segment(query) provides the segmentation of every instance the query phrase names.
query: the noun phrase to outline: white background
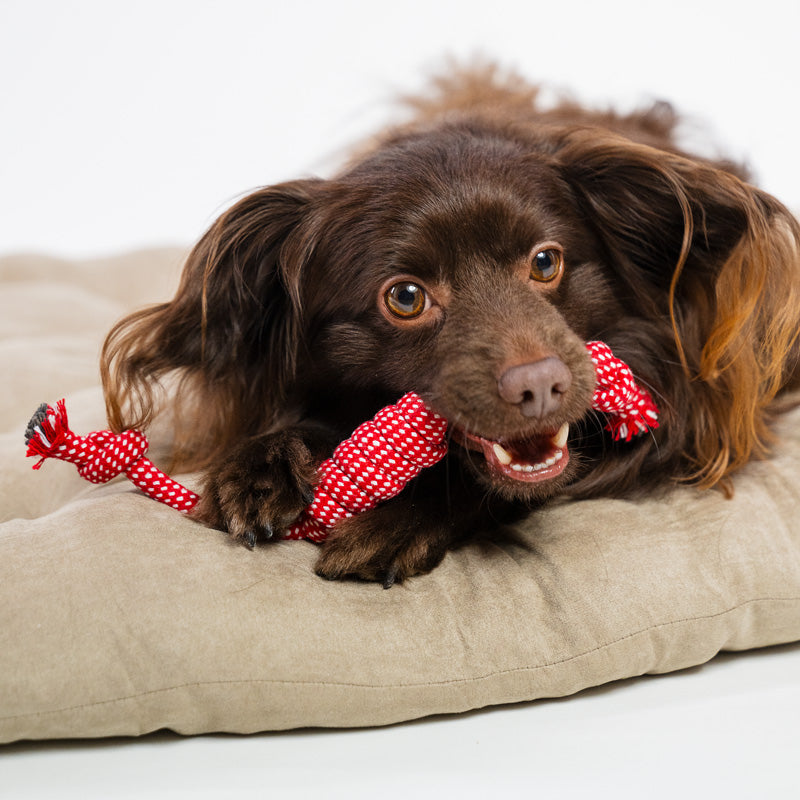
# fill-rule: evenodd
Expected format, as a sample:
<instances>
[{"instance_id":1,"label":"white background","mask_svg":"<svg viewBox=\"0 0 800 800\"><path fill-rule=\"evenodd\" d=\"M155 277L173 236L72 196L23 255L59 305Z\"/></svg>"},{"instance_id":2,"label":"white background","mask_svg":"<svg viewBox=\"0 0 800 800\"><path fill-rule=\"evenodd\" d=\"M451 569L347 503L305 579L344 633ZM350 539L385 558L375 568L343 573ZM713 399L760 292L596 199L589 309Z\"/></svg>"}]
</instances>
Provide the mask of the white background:
<instances>
[{"instance_id":1,"label":"white background","mask_svg":"<svg viewBox=\"0 0 800 800\"><path fill-rule=\"evenodd\" d=\"M133 246L193 243L217 214L239 194L254 187L311 173L328 174L347 146L392 118L394 96L416 87L449 56L465 59L482 53L553 87L567 89L586 102L628 108L655 97L668 99L686 113L697 138L720 143L728 154L751 163L762 185L793 208L800 208L799 3L795 0L661 0L655 4L644 0L383 0L136 0L0 0L0 254L35 250L60 255L103 255Z\"/></svg>"},{"instance_id":2,"label":"white background","mask_svg":"<svg viewBox=\"0 0 800 800\"><path fill-rule=\"evenodd\" d=\"M656 97L669 99L688 115L691 138L751 164L762 185L793 208L800 208L799 4L795 1L575 0L403 0L267 1L142 0L125 4L111 0L0 0L0 254L34 250L64 256L95 256L142 246L191 243L230 201L249 188L301 175L331 172L346 146L393 117L392 97L415 87L448 56L486 55L589 103L629 108ZM702 668L600 688L566 700L542 702L377 730L184 739L163 735L124 742L17 745L0 751L0 794L2 798L408 796L513 797L798 797L797 736L800 717L800 647L795 645L756 653L723 656Z\"/></svg>"}]
</instances>

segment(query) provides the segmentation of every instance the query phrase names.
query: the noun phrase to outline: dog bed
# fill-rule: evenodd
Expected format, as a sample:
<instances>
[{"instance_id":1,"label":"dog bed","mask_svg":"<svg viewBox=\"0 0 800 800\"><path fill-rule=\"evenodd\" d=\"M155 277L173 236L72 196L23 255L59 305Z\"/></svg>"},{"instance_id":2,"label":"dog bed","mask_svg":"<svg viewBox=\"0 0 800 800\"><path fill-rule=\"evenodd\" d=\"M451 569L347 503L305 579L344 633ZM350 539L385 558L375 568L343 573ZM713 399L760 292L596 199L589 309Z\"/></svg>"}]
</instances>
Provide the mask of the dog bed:
<instances>
[{"instance_id":1,"label":"dog bed","mask_svg":"<svg viewBox=\"0 0 800 800\"><path fill-rule=\"evenodd\" d=\"M47 462L38 474L24 457L23 430L37 404L66 396L73 428L80 433L105 426L96 364L102 337L114 320L135 305L167 297L176 281L183 252L163 249L81 264L31 256L0 259L0 409L3 433L0 442L0 740L137 735L164 728L186 734L379 725L492 705L563 696L618 679L676 670L705 662L718 653L800 640L800 411L781 420L775 459L750 465L735 477L735 497L683 488L643 501L601 500L555 504L495 539L452 551L436 571L387 590L362 582L328 583L312 573L318 546L307 542L283 542L250 551L142 495L121 478L102 487L87 485L67 463ZM152 435L155 446L169 434L167 425Z\"/></svg>"}]
</instances>

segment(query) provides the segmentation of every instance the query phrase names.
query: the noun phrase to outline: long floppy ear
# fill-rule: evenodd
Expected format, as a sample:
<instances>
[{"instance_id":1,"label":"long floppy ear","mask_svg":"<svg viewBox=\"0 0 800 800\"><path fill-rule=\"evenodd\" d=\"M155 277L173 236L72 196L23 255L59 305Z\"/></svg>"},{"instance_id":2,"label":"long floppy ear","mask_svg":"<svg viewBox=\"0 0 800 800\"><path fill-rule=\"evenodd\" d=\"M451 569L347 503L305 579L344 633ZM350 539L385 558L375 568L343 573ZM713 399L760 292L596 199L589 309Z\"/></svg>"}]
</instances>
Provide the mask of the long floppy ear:
<instances>
[{"instance_id":1,"label":"long floppy ear","mask_svg":"<svg viewBox=\"0 0 800 800\"><path fill-rule=\"evenodd\" d=\"M307 245L300 230L321 182L307 179L264 188L244 198L220 216L189 254L176 295L171 301L138 311L120 321L109 333L102 352L101 367L109 423L114 430L147 427L157 409L163 379L175 379L176 463L203 466L223 451L231 439L248 430L255 432L270 420L294 372L300 343L300 275Z\"/></svg>"},{"instance_id":2,"label":"long floppy ear","mask_svg":"<svg viewBox=\"0 0 800 800\"><path fill-rule=\"evenodd\" d=\"M712 163L694 160L587 129L566 132L557 155L587 219L606 246L609 267L618 274L631 317L668 320L672 331L673 358L682 366L682 381L664 381L654 388L670 404L682 442L664 441L683 450L686 478L705 487L715 484L750 459L766 456L771 440L768 424L771 404L797 368L797 340L800 329L800 225L781 203Z\"/></svg>"}]
</instances>

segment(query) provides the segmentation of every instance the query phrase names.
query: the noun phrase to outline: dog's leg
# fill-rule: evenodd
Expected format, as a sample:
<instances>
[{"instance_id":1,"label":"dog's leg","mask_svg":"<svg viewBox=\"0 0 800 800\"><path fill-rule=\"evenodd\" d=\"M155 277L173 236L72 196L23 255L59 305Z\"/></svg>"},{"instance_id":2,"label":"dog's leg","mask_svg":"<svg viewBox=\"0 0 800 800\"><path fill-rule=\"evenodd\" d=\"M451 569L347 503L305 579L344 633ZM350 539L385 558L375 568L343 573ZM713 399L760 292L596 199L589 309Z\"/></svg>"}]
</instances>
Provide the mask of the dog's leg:
<instances>
[{"instance_id":1,"label":"dog's leg","mask_svg":"<svg viewBox=\"0 0 800 800\"><path fill-rule=\"evenodd\" d=\"M255 436L241 442L224 461L208 470L200 501L191 516L210 526L225 530L252 548L259 539L278 538L280 532L290 525L312 500L317 465L333 450L336 438L315 427L296 426L271 433Z\"/></svg>"}]
</instances>

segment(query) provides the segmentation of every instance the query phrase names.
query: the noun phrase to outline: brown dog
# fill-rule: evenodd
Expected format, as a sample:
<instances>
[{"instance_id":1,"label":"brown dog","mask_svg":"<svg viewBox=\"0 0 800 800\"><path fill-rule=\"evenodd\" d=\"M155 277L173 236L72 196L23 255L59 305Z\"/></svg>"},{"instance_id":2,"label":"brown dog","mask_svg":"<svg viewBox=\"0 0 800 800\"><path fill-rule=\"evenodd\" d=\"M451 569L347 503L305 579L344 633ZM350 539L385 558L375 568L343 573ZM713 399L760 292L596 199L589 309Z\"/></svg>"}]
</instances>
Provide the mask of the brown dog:
<instances>
[{"instance_id":1,"label":"brown dog","mask_svg":"<svg viewBox=\"0 0 800 800\"><path fill-rule=\"evenodd\" d=\"M629 116L590 112L566 103L544 112L537 107L535 88L490 69L456 74L438 82L431 97L416 100L414 122L382 137L331 180L301 180L258 190L223 214L193 249L173 301L133 314L111 330L103 353L103 372L110 420L114 429L145 426L158 406L155 390L167 375L176 378L174 394L186 424L178 434L178 458L205 471L206 481L196 517L250 543L277 535L309 502L317 464L362 421L412 388L452 424L450 454L385 505L337 525L323 547L316 570L327 578L354 576L390 583L432 569L455 542L556 495L622 495L688 480L709 488L754 457L766 455L777 394L796 377L800 302L800 225L778 201L748 184L742 169L682 154L674 141L675 115L665 103ZM659 430L628 443L612 441L590 408L595 376L583 342L603 339L651 391L661 411ZM568 456L549 464L561 449Z\"/></svg>"}]
</instances>

